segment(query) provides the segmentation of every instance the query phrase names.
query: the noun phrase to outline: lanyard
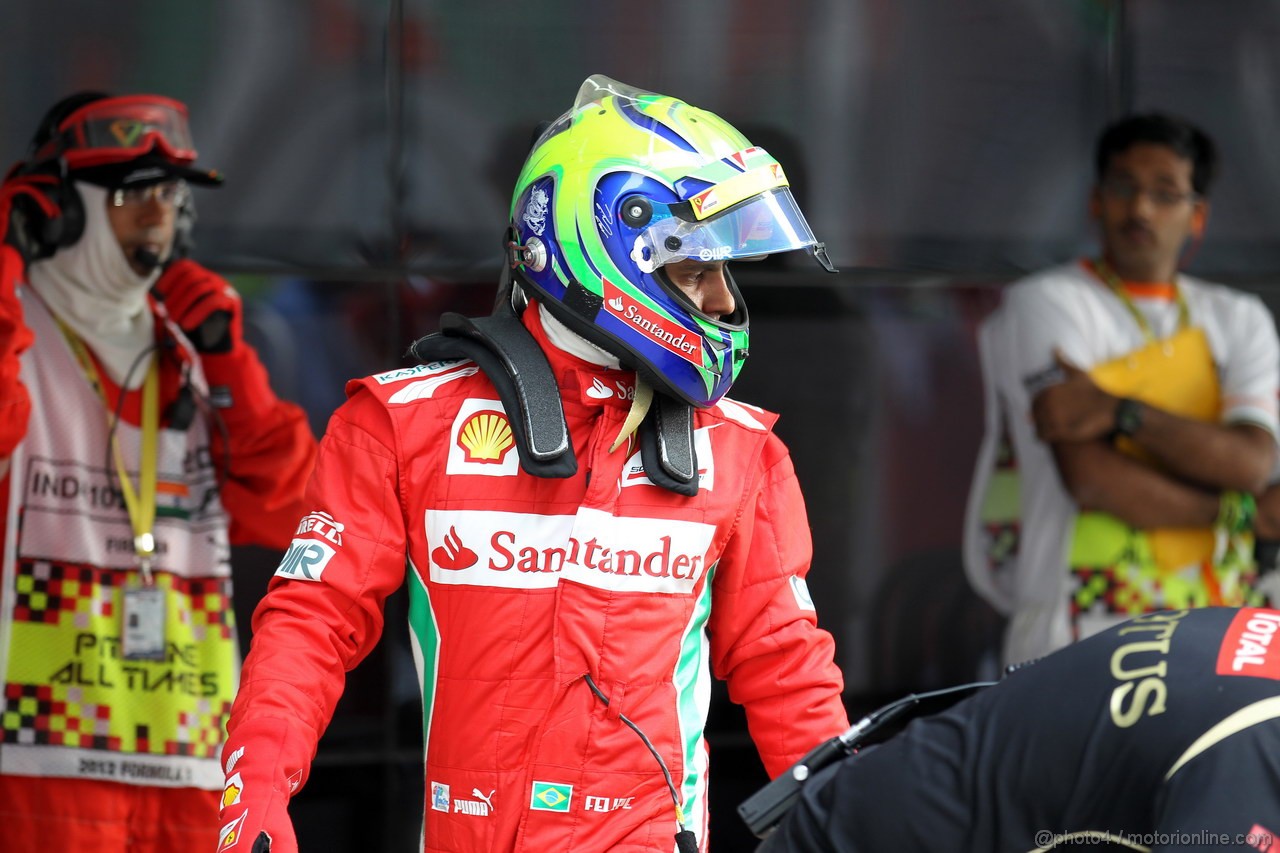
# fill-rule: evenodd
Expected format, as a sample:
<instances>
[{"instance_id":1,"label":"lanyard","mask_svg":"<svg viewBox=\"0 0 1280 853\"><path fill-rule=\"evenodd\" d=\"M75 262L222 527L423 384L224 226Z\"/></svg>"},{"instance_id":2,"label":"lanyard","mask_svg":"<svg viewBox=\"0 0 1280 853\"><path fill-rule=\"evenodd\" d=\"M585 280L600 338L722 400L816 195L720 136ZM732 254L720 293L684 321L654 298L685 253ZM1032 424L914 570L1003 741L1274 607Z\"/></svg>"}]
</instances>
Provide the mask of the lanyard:
<instances>
[{"instance_id":1,"label":"lanyard","mask_svg":"<svg viewBox=\"0 0 1280 853\"><path fill-rule=\"evenodd\" d=\"M1149 323L1127 292L1118 276L1106 261L1101 258L1094 263L1094 268L1099 276L1122 302L1135 320L1147 343L1154 343L1156 339ZM1177 331L1182 331L1190 326L1189 310L1183 292L1176 282L1173 283L1178 309L1178 322Z\"/></svg>"},{"instance_id":2,"label":"lanyard","mask_svg":"<svg viewBox=\"0 0 1280 853\"><path fill-rule=\"evenodd\" d=\"M143 388L141 428L142 434L137 488L129 477L99 371L82 340L61 319L54 317L73 352L85 376L103 403L111 438L112 450L122 493L134 535L134 544L142 574L143 583L149 586L152 582L151 566L155 552L154 524L156 513L159 413L159 359L152 355Z\"/></svg>"}]
</instances>

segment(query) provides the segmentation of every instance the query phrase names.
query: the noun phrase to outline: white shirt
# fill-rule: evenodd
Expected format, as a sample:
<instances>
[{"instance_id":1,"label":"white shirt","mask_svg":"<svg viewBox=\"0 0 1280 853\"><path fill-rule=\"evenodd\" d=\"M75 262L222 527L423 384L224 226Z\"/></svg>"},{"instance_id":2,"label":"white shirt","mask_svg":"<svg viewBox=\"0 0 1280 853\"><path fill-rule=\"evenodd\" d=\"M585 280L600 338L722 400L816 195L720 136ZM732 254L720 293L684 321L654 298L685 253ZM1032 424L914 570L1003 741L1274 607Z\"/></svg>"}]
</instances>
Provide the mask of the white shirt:
<instances>
[{"instance_id":1,"label":"white shirt","mask_svg":"<svg viewBox=\"0 0 1280 853\"><path fill-rule=\"evenodd\" d=\"M1036 438L1030 404L1039 387L1036 380L1054 367L1054 352L1084 370L1138 349L1147 342L1125 303L1078 261L1043 271L1010 285L999 308L984 322L980 344L988 403L988 425L971 495L965 538L966 569L978 593L1011 617L1005 652L1008 663L1037 657L1069 643L1067 556L1077 508L1061 481L1050 446ZM1176 282L1186 301L1192 325L1203 328L1219 374L1223 423L1251 423L1280 435L1276 399L1280 384L1280 352L1274 320L1258 297L1183 275ZM984 559L979 559L981 532L974 503L982 499L999 431L997 416L1006 418L1019 468L1021 533L1015 569L1009 576L993 579ZM1130 295L1158 339L1177 332L1179 309L1175 299Z\"/></svg>"}]
</instances>

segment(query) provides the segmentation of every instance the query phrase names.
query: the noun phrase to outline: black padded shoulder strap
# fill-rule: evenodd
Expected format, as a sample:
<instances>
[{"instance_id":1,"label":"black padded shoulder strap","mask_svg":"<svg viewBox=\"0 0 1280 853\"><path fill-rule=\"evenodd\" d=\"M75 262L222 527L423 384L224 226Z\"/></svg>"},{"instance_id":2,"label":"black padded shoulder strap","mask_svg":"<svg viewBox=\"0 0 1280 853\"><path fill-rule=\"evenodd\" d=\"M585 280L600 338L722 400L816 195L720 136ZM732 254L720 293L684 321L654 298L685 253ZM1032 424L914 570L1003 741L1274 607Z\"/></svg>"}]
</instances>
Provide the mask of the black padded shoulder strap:
<instances>
[{"instance_id":1,"label":"black padded shoulder strap","mask_svg":"<svg viewBox=\"0 0 1280 853\"><path fill-rule=\"evenodd\" d=\"M511 422L521 464L525 471L538 477L565 478L575 475L577 468L557 385L549 363L535 340L509 306L500 306L492 316L470 319L455 313L446 313L441 319L441 332L419 339L408 349L411 355L423 362L460 356L472 359L493 383Z\"/></svg>"},{"instance_id":2,"label":"black padded shoulder strap","mask_svg":"<svg viewBox=\"0 0 1280 853\"><path fill-rule=\"evenodd\" d=\"M684 402L676 400L664 394L655 394L654 406L640 428L641 459L648 477L657 485L685 496L695 496L699 489L698 465L693 440L693 407Z\"/></svg>"},{"instance_id":3,"label":"black padded shoulder strap","mask_svg":"<svg viewBox=\"0 0 1280 853\"><path fill-rule=\"evenodd\" d=\"M452 312L441 317L441 332L421 338L409 347L409 353L423 363L439 359L462 357L472 359L493 383L510 419L522 468L535 477L566 478L575 475L577 466L555 377L544 353L509 304L500 303L493 316L472 319ZM657 393L654 405L639 430L642 463L649 478L659 486L685 496L695 496L699 488L698 468L693 442L693 411L691 405Z\"/></svg>"}]
</instances>

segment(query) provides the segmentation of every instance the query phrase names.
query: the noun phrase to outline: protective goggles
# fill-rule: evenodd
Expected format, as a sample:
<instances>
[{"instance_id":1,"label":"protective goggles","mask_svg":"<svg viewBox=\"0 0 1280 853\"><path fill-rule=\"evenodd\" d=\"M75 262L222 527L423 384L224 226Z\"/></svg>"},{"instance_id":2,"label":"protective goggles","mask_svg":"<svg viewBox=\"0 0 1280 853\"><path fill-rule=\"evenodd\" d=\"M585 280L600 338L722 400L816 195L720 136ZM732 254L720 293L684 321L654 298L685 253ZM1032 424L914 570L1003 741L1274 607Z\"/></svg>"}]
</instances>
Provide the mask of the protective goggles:
<instances>
[{"instance_id":1,"label":"protective goggles","mask_svg":"<svg viewBox=\"0 0 1280 853\"><path fill-rule=\"evenodd\" d=\"M153 199L165 207L179 207L190 197L190 189L184 180L172 180L143 186L116 188L108 193L108 201L112 207L139 207L148 203Z\"/></svg>"},{"instance_id":2,"label":"protective goggles","mask_svg":"<svg viewBox=\"0 0 1280 853\"><path fill-rule=\"evenodd\" d=\"M817 246L818 242L788 188L778 188L763 193L700 221L694 218L688 201L673 205L652 203L652 220L637 238L636 248L641 254L636 260L652 269L674 261L690 258L705 261L716 261L762 257L767 255Z\"/></svg>"},{"instance_id":3,"label":"protective goggles","mask_svg":"<svg viewBox=\"0 0 1280 853\"><path fill-rule=\"evenodd\" d=\"M179 101L155 95L134 95L94 101L74 111L60 123L54 136L35 153L33 159L39 161L62 156L72 170L131 160L157 149L167 158L180 163L192 163L197 157L190 132L186 106Z\"/></svg>"}]
</instances>

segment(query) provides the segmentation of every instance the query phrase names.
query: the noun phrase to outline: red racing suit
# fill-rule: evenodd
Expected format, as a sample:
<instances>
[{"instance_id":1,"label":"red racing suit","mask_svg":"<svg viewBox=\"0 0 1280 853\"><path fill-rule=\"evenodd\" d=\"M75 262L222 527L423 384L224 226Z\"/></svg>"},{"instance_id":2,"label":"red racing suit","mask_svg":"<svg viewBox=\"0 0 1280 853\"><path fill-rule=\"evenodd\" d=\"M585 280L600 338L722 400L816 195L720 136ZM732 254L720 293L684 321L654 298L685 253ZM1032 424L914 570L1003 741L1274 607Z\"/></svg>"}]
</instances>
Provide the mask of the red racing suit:
<instances>
[{"instance_id":1,"label":"red racing suit","mask_svg":"<svg viewBox=\"0 0 1280 853\"><path fill-rule=\"evenodd\" d=\"M472 361L442 361L353 381L328 427L308 494L312 506L254 617L254 638L229 726L225 840L247 848L264 828L273 837L273 853L295 849L284 805L302 783L350 669L372 650L382 629L384 599L407 582L412 641L421 679L426 743L425 851L649 851L674 848L675 808L658 762L624 720L641 728L670 771L687 822L706 850L707 753L703 731L710 691L708 669L727 681L731 699L745 707L749 728L768 773L777 775L819 742L848 727L831 637L820 628L803 580L812 557L808 520L789 454L771 430L777 416L728 400L694 414L701 489L687 498L656 486L645 476L634 436L610 453L634 394L635 373L601 368L549 344L535 305L523 320L552 363L579 469L568 479L535 478L520 469L508 419L491 383Z\"/></svg>"},{"instance_id":2,"label":"red racing suit","mask_svg":"<svg viewBox=\"0 0 1280 853\"><path fill-rule=\"evenodd\" d=\"M166 751L154 743L121 743L115 736L87 740L96 713L87 705L71 706L83 683L27 684L10 672L0 700L5 725L0 730L0 752L31 746L47 747L45 754L73 753L66 761L48 761L70 769L0 774L0 821L5 827L5 850L154 851L209 849L216 842L220 770L212 784L144 783L144 774L121 772ZM301 486L314 464L316 444L302 409L276 398L254 350L241 342L226 354L200 356L174 342L175 329L156 316L157 340L161 343L160 404L162 432L171 432L168 414L180 394L182 373L199 357L202 375L232 403L218 411L225 429L209 428L208 465L222 475L214 491L230 523L223 540L284 549L303 503ZM74 365L55 329L51 340L33 338L16 294L23 261L10 247L0 245L0 461L0 539L9 554L17 552L12 575L0 587L0 609L16 626L6 643L18 643L18 629L38 620L48 632L41 647L69 650L100 624L79 622L89 590L120 588L137 569L90 562L74 565L26 556L20 538L31 512L25 488L8 525L11 485L7 462L51 419L103 422L102 405L95 399L89 412L75 402L86 397L86 378L73 367L47 390L48 405L32 407L30 390L19 379L20 364L58 354ZM193 579L170 581L186 590L202 584L205 592L196 596L212 611L229 611L230 579L209 566L192 568ZM107 725L106 713L143 718L150 712L140 693L126 687L118 669L101 677L119 687L96 711L97 724ZM96 365L107 403L124 424L140 424L142 390L121 392L100 364ZM187 622L209 618L230 630L222 635L229 656L238 657L233 618L189 611L169 615ZM215 736L206 745L175 745L176 756L217 760ZM103 605L99 615L107 634L118 633L118 597ZM66 460L67 470L101 471L106 449L87 458ZM124 522L121 507L96 513L99 533ZM96 662L76 665L76 679L96 677ZM61 667L60 660L33 662L45 674ZM44 311L30 291L24 294L29 312ZM171 502L169 515L199 508ZM190 598L171 597L172 607L179 611ZM126 665L134 682L142 664ZM27 647L17 645L10 654L27 655ZM32 584L45 606L37 610ZM73 742L69 731L86 734ZM215 717L226 709L212 708Z\"/></svg>"}]
</instances>

